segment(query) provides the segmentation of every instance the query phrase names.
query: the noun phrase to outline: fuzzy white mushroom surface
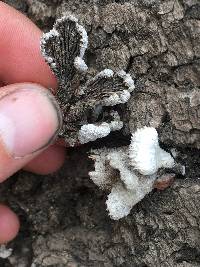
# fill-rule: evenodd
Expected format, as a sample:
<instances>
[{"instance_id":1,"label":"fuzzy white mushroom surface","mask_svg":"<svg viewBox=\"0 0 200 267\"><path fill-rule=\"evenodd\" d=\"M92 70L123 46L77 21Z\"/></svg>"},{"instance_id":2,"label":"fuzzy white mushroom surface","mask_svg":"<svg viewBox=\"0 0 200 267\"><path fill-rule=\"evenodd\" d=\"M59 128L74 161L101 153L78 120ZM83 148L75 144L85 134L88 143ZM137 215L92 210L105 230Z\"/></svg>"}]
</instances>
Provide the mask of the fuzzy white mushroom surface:
<instances>
[{"instance_id":1,"label":"fuzzy white mushroom surface","mask_svg":"<svg viewBox=\"0 0 200 267\"><path fill-rule=\"evenodd\" d=\"M91 157L94 161L94 171L89 172L89 176L97 186L104 190L109 190L110 192L106 201L107 209L111 218L115 220L121 219L129 214L133 206L143 199L145 195L152 191L157 175L158 168L171 168L176 164L173 158L170 154L159 147L158 136L156 129L149 127L145 127L137 130L132 136L131 142L130 146L109 149L105 148L94 150L91 151Z\"/></svg>"},{"instance_id":2,"label":"fuzzy white mushroom surface","mask_svg":"<svg viewBox=\"0 0 200 267\"><path fill-rule=\"evenodd\" d=\"M8 250L4 244L2 245L0 245L0 258L6 259L7 258L10 256L11 256L13 250L11 249L13 248L8 248Z\"/></svg>"},{"instance_id":3,"label":"fuzzy white mushroom surface","mask_svg":"<svg viewBox=\"0 0 200 267\"><path fill-rule=\"evenodd\" d=\"M132 135L131 143L129 149L129 153L130 165L134 167L137 171L144 175L151 175L157 172L159 168L171 168L173 167L175 163L173 157L167 152L160 148L158 140L158 134L155 128L151 127L143 127L145 128L139 129Z\"/></svg>"},{"instance_id":4,"label":"fuzzy white mushroom surface","mask_svg":"<svg viewBox=\"0 0 200 267\"><path fill-rule=\"evenodd\" d=\"M97 140L97 139L105 137L109 135L111 131L115 131L120 130L123 126L123 122L121 121L113 121L110 123L104 122L98 125L93 124L89 124L83 125L79 131L79 133L78 138L80 143L82 144Z\"/></svg>"},{"instance_id":5,"label":"fuzzy white mushroom surface","mask_svg":"<svg viewBox=\"0 0 200 267\"><path fill-rule=\"evenodd\" d=\"M141 180L135 188L136 189L129 190L127 189L120 183L115 184L112 189L106 201L107 209L111 218L115 220L118 220L128 215L130 212L133 206L135 205L144 198L146 194L150 193L152 190L155 179L155 177L153 176L147 179Z\"/></svg>"}]
</instances>

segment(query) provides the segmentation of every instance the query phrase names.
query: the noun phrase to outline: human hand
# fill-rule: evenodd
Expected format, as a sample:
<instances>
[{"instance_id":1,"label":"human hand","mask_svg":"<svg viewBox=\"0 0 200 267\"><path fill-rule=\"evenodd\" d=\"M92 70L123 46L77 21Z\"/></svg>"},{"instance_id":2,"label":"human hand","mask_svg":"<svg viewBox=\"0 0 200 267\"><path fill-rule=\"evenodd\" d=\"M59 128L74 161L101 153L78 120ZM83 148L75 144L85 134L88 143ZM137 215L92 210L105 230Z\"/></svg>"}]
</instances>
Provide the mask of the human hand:
<instances>
[{"instance_id":1,"label":"human hand","mask_svg":"<svg viewBox=\"0 0 200 267\"><path fill-rule=\"evenodd\" d=\"M46 64L40 53L40 43L41 31L26 17L4 3L0 1L0 34L1 38L0 47L0 81L2 86L0 89L0 183L6 179L21 168L40 174L46 174L55 171L61 166L64 161L65 155L65 148L52 143L57 135L62 123L60 110L53 95L44 88L53 88L55 91L57 86L55 78ZM16 215L7 207L1 204L0 207L0 243L5 243L13 239L19 231L19 221Z\"/></svg>"}]
</instances>

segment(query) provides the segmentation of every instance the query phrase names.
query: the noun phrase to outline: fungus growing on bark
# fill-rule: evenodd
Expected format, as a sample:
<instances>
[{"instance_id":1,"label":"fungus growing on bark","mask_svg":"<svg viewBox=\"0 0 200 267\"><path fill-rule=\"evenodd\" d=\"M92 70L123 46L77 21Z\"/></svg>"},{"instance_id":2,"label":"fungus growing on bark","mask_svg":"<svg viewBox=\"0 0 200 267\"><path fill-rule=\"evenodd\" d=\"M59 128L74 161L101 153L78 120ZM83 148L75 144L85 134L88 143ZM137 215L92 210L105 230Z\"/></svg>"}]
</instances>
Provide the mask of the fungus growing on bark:
<instances>
[{"instance_id":1,"label":"fungus growing on bark","mask_svg":"<svg viewBox=\"0 0 200 267\"><path fill-rule=\"evenodd\" d=\"M6 259L7 258L12 255L12 250L13 252L12 248L6 248L6 246L4 245L0 245L0 258Z\"/></svg>"},{"instance_id":2,"label":"fungus growing on bark","mask_svg":"<svg viewBox=\"0 0 200 267\"><path fill-rule=\"evenodd\" d=\"M64 138L69 145L73 146L77 143L82 144L107 136L110 132L119 130L123 127L123 123L118 112L111 107L126 103L135 87L131 76L124 71L114 72L110 69L106 69L100 72L94 78L88 78L86 74L88 67L85 62L84 55L88 45L88 38L86 30L79 24L77 19L71 15L67 15L62 18L57 20L53 28L50 32L43 35L41 42L41 51L46 61L58 79L59 86L57 94L57 98L62 110L64 124L59 136ZM92 151L90 157L94 160L95 170L90 172L89 174L94 183L103 189L111 191L106 202L110 216L114 219L119 219L129 214L132 207L137 203L156 186L162 189L170 183L173 177L173 173L169 175L165 173L160 174L157 170L165 168L170 169L176 168L176 171L183 172L183 168L177 165L173 157L168 153L159 147L158 139L158 135L155 129L150 127L145 127L136 131L132 136L130 146L110 149L104 148ZM156 179L160 177L157 183Z\"/></svg>"},{"instance_id":3,"label":"fungus growing on bark","mask_svg":"<svg viewBox=\"0 0 200 267\"><path fill-rule=\"evenodd\" d=\"M92 78L87 79L85 74L88 68L84 60L84 55L88 45L88 38L86 30L78 22L77 18L71 15L67 15L62 18L57 20L52 30L44 35L41 40L41 51L46 61L58 79L59 86L57 94L57 98L62 109L64 122L60 137L64 138L69 145L73 146L77 143L85 143L108 135L111 131L115 131L122 128L123 124L118 115L113 117L111 113L108 117L109 109L107 107L126 103L130 97L130 93L134 90L134 82L129 74L125 73L123 70L116 73L109 69L105 69ZM101 116L90 116L99 112ZM92 123L90 122L92 117ZM97 119L101 117L101 120Z\"/></svg>"},{"instance_id":4,"label":"fungus growing on bark","mask_svg":"<svg viewBox=\"0 0 200 267\"><path fill-rule=\"evenodd\" d=\"M159 147L158 139L158 135L156 129L151 127L145 127L141 129L138 129L132 136L131 145L130 143L129 151L130 165L132 166L142 174L145 175L151 175L157 172L159 168L171 168L174 164L174 160L171 155Z\"/></svg>"},{"instance_id":5,"label":"fungus growing on bark","mask_svg":"<svg viewBox=\"0 0 200 267\"><path fill-rule=\"evenodd\" d=\"M92 150L90 158L94 159L94 171L89 172L89 175L93 182L102 189L110 191L106 203L109 214L112 218L116 220L128 215L132 207L140 201L147 194L153 189L157 178L159 178L159 182L162 183L158 171L161 168L173 170L174 169L184 174L184 168L177 164L174 159L170 154L159 147L157 131L153 128L149 127L145 127L137 130L132 136L131 142L130 146L110 149L104 148L96 150ZM165 181L167 176L168 175L163 175Z\"/></svg>"}]
</instances>

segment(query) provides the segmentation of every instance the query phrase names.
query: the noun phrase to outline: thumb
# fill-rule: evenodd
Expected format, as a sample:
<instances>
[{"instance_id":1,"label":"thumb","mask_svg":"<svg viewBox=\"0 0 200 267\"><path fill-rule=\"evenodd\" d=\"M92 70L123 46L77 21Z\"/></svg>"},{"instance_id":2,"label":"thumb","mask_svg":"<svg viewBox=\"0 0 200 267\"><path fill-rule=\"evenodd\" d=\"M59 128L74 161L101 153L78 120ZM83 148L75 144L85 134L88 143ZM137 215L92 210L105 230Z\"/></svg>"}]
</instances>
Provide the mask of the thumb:
<instances>
[{"instance_id":1,"label":"thumb","mask_svg":"<svg viewBox=\"0 0 200 267\"><path fill-rule=\"evenodd\" d=\"M52 94L42 86L36 84L26 83L19 84L14 84L3 87L0 90L0 182L1 182L20 169L24 166L41 152L54 141L61 127L62 122L60 110L56 101Z\"/></svg>"}]
</instances>

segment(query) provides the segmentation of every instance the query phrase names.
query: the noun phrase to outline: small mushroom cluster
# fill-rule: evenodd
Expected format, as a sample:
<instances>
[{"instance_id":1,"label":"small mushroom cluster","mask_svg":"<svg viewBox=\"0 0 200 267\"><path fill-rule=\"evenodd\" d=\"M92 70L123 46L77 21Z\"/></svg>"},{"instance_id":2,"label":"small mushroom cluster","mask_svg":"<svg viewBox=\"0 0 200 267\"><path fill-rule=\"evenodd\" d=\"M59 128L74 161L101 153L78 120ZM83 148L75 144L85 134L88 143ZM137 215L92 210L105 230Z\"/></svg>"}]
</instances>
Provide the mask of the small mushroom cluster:
<instances>
[{"instance_id":1,"label":"small mushroom cluster","mask_svg":"<svg viewBox=\"0 0 200 267\"><path fill-rule=\"evenodd\" d=\"M127 102L135 88L133 79L124 71L115 72L109 69L105 69L92 78L88 73L88 67L84 59L85 52L88 46L88 38L86 30L79 24L77 19L69 14L57 20L53 28L50 32L44 34L41 40L41 51L46 61L58 79L59 86L57 94L57 98L63 113L63 127L60 135L70 146L87 143L108 136L110 132L120 130L123 126L123 122L117 110L111 107ZM106 202L109 213L112 218L116 220L128 215L132 207L144 197L148 193L152 190L156 183L158 188L162 189L167 186L174 177L174 172L170 173L159 171L171 168L177 168L182 174L185 170L177 164L171 155L159 147L158 139L158 135L155 129L150 127L145 127L136 131L132 136L130 146L110 149L104 148L92 151L90 156L94 161L95 170L90 172L89 175L95 184L102 189L110 191Z\"/></svg>"},{"instance_id":2,"label":"small mushroom cluster","mask_svg":"<svg viewBox=\"0 0 200 267\"><path fill-rule=\"evenodd\" d=\"M0 244L0 258L5 259L12 255L12 250L13 252L12 248L6 248L6 245L2 244L1 246Z\"/></svg>"},{"instance_id":3,"label":"small mushroom cluster","mask_svg":"<svg viewBox=\"0 0 200 267\"><path fill-rule=\"evenodd\" d=\"M67 15L57 20L53 28L50 32L43 34L41 41L41 51L46 61L58 79L59 85L57 97L63 113L63 127L60 135L71 147L78 143L81 144L107 136L112 131L119 130L124 126L117 111L110 111L109 107L126 103L130 97L130 93L135 89L134 82L130 75L123 71L115 72L109 69L105 69L92 78L87 78L87 73L88 67L84 60L84 55L88 45L88 38L86 30L79 24L77 19L71 15Z\"/></svg>"},{"instance_id":4,"label":"small mushroom cluster","mask_svg":"<svg viewBox=\"0 0 200 267\"><path fill-rule=\"evenodd\" d=\"M112 219L117 220L129 214L132 207L140 201L147 194L152 190L158 177L160 184L162 180L166 184L167 171L165 169L169 172L174 170L184 174L184 167L175 162L174 158L167 152L160 148L158 141L158 135L156 129L151 127L145 127L140 129L139 129L132 135L131 144L127 147L123 147L111 149L105 148L94 150L91 153L90 157L94 162L94 171L89 172L89 176L97 186L104 190L110 191L106 202L108 211ZM159 173L159 169L163 170L163 174ZM169 173L169 177L171 177L171 173Z\"/></svg>"}]
</instances>

